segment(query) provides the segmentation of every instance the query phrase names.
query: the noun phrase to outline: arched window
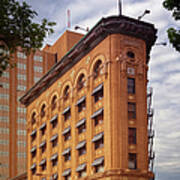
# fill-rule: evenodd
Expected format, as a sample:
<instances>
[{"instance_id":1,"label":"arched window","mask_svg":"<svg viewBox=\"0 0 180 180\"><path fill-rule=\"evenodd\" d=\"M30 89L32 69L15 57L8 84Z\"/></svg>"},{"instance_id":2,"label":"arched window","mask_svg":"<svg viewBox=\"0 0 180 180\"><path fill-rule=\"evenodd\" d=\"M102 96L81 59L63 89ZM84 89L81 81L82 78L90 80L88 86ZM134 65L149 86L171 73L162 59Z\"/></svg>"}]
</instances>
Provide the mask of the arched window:
<instances>
[{"instance_id":1,"label":"arched window","mask_svg":"<svg viewBox=\"0 0 180 180\"><path fill-rule=\"evenodd\" d=\"M54 110L56 108L57 102L57 97L58 96L54 95L51 102L51 110Z\"/></svg>"},{"instance_id":2,"label":"arched window","mask_svg":"<svg viewBox=\"0 0 180 180\"><path fill-rule=\"evenodd\" d=\"M79 90L83 88L85 83L85 75L83 74L81 74L78 79L77 86L78 91Z\"/></svg>"},{"instance_id":3,"label":"arched window","mask_svg":"<svg viewBox=\"0 0 180 180\"><path fill-rule=\"evenodd\" d=\"M63 92L64 98L64 100L67 100L69 97L70 93L70 89L68 85L67 85L65 89L64 90L64 94Z\"/></svg>"},{"instance_id":4,"label":"arched window","mask_svg":"<svg viewBox=\"0 0 180 180\"><path fill-rule=\"evenodd\" d=\"M93 72L94 76L94 79L96 79L100 73L102 64L102 61L100 60L98 60L94 66Z\"/></svg>"},{"instance_id":5,"label":"arched window","mask_svg":"<svg viewBox=\"0 0 180 180\"><path fill-rule=\"evenodd\" d=\"M36 121L36 116L35 118L36 114L34 111L31 117L31 124L33 125Z\"/></svg>"},{"instance_id":6,"label":"arched window","mask_svg":"<svg viewBox=\"0 0 180 180\"><path fill-rule=\"evenodd\" d=\"M129 58L134 59L135 57L135 56L134 52L130 51L129 51L126 53Z\"/></svg>"},{"instance_id":7,"label":"arched window","mask_svg":"<svg viewBox=\"0 0 180 180\"><path fill-rule=\"evenodd\" d=\"M45 111L46 105L44 103L41 108L41 115L40 113L41 117L42 119L45 115Z\"/></svg>"}]
</instances>

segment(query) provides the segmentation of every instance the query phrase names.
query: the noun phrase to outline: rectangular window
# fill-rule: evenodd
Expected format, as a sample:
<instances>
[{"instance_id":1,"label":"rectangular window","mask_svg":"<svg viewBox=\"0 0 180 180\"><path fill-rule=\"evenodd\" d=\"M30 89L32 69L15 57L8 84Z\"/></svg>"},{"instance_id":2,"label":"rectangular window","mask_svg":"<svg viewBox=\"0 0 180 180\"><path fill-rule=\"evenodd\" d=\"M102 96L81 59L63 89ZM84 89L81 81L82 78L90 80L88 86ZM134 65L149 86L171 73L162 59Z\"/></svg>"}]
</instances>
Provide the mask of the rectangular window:
<instances>
[{"instance_id":1,"label":"rectangular window","mask_svg":"<svg viewBox=\"0 0 180 180\"><path fill-rule=\"evenodd\" d=\"M136 154L132 153L129 153L128 158L128 168L131 169L137 169L137 158Z\"/></svg>"},{"instance_id":2,"label":"rectangular window","mask_svg":"<svg viewBox=\"0 0 180 180\"><path fill-rule=\"evenodd\" d=\"M18 85L17 87L17 91L26 91L26 86L22 85Z\"/></svg>"},{"instance_id":3,"label":"rectangular window","mask_svg":"<svg viewBox=\"0 0 180 180\"><path fill-rule=\"evenodd\" d=\"M2 77L9 78L9 72L3 72Z\"/></svg>"},{"instance_id":4,"label":"rectangular window","mask_svg":"<svg viewBox=\"0 0 180 180\"><path fill-rule=\"evenodd\" d=\"M128 78L127 81L127 85L128 93L131 94L135 94L135 79L133 78Z\"/></svg>"},{"instance_id":5,"label":"rectangular window","mask_svg":"<svg viewBox=\"0 0 180 180\"><path fill-rule=\"evenodd\" d=\"M78 134L80 134L86 131L86 123L83 124L78 127Z\"/></svg>"},{"instance_id":6,"label":"rectangular window","mask_svg":"<svg viewBox=\"0 0 180 180\"><path fill-rule=\"evenodd\" d=\"M21 63L17 63L17 68L19 69L26 70L26 64Z\"/></svg>"},{"instance_id":7,"label":"rectangular window","mask_svg":"<svg viewBox=\"0 0 180 180\"><path fill-rule=\"evenodd\" d=\"M94 125L96 126L103 123L103 114L101 114L97 116L94 118Z\"/></svg>"},{"instance_id":8,"label":"rectangular window","mask_svg":"<svg viewBox=\"0 0 180 180\"><path fill-rule=\"evenodd\" d=\"M35 55L33 59L35 60L33 61L39 62L43 62L43 57L41 56Z\"/></svg>"},{"instance_id":9,"label":"rectangular window","mask_svg":"<svg viewBox=\"0 0 180 180\"><path fill-rule=\"evenodd\" d=\"M128 140L129 144L136 144L136 128L129 128L128 131Z\"/></svg>"},{"instance_id":10,"label":"rectangular window","mask_svg":"<svg viewBox=\"0 0 180 180\"><path fill-rule=\"evenodd\" d=\"M25 137L26 133L26 130L18 130L17 133L19 135L24 135Z\"/></svg>"},{"instance_id":11,"label":"rectangular window","mask_svg":"<svg viewBox=\"0 0 180 180\"><path fill-rule=\"evenodd\" d=\"M95 150L101 148L105 147L104 146L104 138L102 137L101 139L95 142Z\"/></svg>"},{"instance_id":12,"label":"rectangular window","mask_svg":"<svg viewBox=\"0 0 180 180\"><path fill-rule=\"evenodd\" d=\"M26 59L27 57L25 53L23 52L17 52L17 57L22 59Z\"/></svg>"},{"instance_id":13,"label":"rectangular window","mask_svg":"<svg viewBox=\"0 0 180 180\"><path fill-rule=\"evenodd\" d=\"M43 72L43 68L39 66L34 66L34 71L37 72L42 73Z\"/></svg>"},{"instance_id":14,"label":"rectangular window","mask_svg":"<svg viewBox=\"0 0 180 180\"><path fill-rule=\"evenodd\" d=\"M0 122L3 122L8 123L9 121L9 117L5 116L0 116Z\"/></svg>"},{"instance_id":15,"label":"rectangular window","mask_svg":"<svg viewBox=\"0 0 180 180\"><path fill-rule=\"evenodd\" d=\"M84 169L78 172L78 177L81 178L86 177L87 173L86 172L86 168L84 168Z\"/></svg>"},{"instance_id":16,"label":"rectangular window","mask_svg":"<svg viewBox=\"0 0 180 180\"><path fill-rule=\"evenodd\" d=\"M17 78L18 80L22 80L26 81L26 75L22 74L17 74Z\"/></svg>"},{"instance_id":17,"label":"rectangular window","mask_svg":"<svg viewBox=\"0 0 180 180\"><path fill-rule=\"evenodd\" d=\"M83 148L78 149L78 155L80 156L86 154L86 145L82 147Z\"/></svg>"},{"instance_id":18,"label":"rectangular window","mask_svg":"<svg viewBox=\"0 0 180 180\"><path fill-rule=\"evenodd\" d=\"M35 83L40 80L40 77L34 77L34 83Z\"/></svg>"},{"instance_id":19,"label":"rectangular window","mask_svg":"<svg viewBox=\"0 0 180 180\"><path fill-rule=\"evenodd\" d=\"M86 109L86 101L85 100L79 104L78 105L78 111L79 113L84 110Z\"/></svg>"},{"instance_id":20,"label":"rectangular window","mask_svg":"<svg viewBox=\"0 0 180 180\"><path fill-rule=\"evenodd\" d=\"M50 122L52 126L52 128L55 128L57 126L58 122L58 116L54 116L50 121Z\"/></svg>"},{"instance_id":21,"label":"rectangular window","mask_svg":"<svg viewBox=\"0 0 180 180\"><path fill-rule=\"evenodd\" d=\"M71 139L71 131L70 131L65 134L64 135L64 141L69 141L67 140Z\"/></svg>"},{"instance_id":22,"label":"rectangular window","mask_svg":"<svg viewBox=\"0 0 180 180\"><path fill-rule=\"evenodd\" d=\"M129 102L128 105L128 119L136 119L136 103L133 103Z\"/></svg>"},{"instance_id":23,"label":"rectangular window","mask_svg":"<svg viewBox=\"0 0 180 180\"><path fill-rule=\"evenodd\" d=\"M9 98L9 94L4 94L0 93L0 99L4 99L8 100Z\"/></svg>"},{"instance_id":24,"label":"rectangular window","mask_svg":"<svg viewBox=\"0 0 180 180\"><path fill-rule=\"evenodd\" d=\"M71 160L71 150L70 152L64 155L64 161L66 162L70 160Z\"/></svg>"},{"instance_id":25,"label":"rectangular window","mask_svg":"<svg viewBox=\"0 0 180 180\"><path fill-rule=\"evenodd\" d=\"M9 89L9 83L1 82L0 85L3 89Z\"/></svg>"},{"instance_id":26,"label":"rectangular window","mask_svg":"<svg viewBox=\"0 0 180 180\"><path fill-rule=\"evenodd\" d=\"M9 128L0 128L0 134L9 134Z\"/></svg>"},{"instance_id":27,"label":"rectangular window","mask_svg":"<svg viewBox=\"0 0 180 180\"><path fill-rule=\"evenodd\" d=\"M68 111L64 114L64 121L65 121L71 118L71 111L70 110Z\"/></svg>"}]
</instances>

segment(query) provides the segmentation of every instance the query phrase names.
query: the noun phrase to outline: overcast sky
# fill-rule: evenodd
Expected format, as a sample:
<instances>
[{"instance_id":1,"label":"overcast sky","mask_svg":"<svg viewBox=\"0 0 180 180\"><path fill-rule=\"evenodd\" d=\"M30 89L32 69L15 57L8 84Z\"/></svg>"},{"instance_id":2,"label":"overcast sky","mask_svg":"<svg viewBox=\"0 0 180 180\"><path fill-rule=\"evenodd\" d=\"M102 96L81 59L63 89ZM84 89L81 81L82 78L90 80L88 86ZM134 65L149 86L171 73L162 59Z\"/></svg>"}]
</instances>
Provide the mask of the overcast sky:
<instances>
[{"instance_id":1,"label":"overcast sky","mask_svg":"<svg viewBox=\"0 0 180 180\"><path fill-rule=\"evenodd\" d=\"M180 180L180 104L180 54L175 51L169 43L166 47L162 46L154 46L151 53L149 76L150 84L154 89L153 104L155 110L154 125L156 133L155 134L155 150L156 154L155 167L156 180ZM55 33L46 39L46 43L53 44L67 28L67 9L71 9L71 28L78 24L87 27L92 28L101 17L105 17L111 15L115 15L118 13L117 6L117 0L26 0L39 14L37 20L40 20L43 16L49 20L58 22L55 28ZM122 14L136 18L142 14L145 9L149 9L151 13L143 18L144 21L153 23L158 30L158 37L157 42L168 41L166 33L166 29L176 23L171 17L171 13L162 8L162 0L124 0Z\"/></svg>"}]
</instances>

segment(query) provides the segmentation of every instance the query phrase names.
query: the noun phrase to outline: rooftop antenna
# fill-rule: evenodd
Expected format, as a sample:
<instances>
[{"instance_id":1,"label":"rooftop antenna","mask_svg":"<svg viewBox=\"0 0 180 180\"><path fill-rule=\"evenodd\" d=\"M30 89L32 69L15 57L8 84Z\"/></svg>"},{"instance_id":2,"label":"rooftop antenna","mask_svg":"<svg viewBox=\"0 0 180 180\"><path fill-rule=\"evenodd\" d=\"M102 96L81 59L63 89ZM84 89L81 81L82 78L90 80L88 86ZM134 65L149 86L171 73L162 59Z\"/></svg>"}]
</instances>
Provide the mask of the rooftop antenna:
<instances>
[{"instance_id":1,"label":"rooftop antenna","mask_svg":"<svg viewBox=\"0 0 180 180\"><path fill-rule=\"evenodd\" d=\"M122 1L120 0L118 0L118 4L119 14L120 17L122 14Z\"/></svg>"},{"instance_id":2,"label":"rooftop antenna","mask_svg":"<svg viewBox=\"0 0 180 180\"><path fill-rule=\"evenodd\" d=\"M70 28L71 28L70 17L70 10L68 8L67 13L67 19L68 23L67 21L67 27Z\"/></svg>"}]
</instances>

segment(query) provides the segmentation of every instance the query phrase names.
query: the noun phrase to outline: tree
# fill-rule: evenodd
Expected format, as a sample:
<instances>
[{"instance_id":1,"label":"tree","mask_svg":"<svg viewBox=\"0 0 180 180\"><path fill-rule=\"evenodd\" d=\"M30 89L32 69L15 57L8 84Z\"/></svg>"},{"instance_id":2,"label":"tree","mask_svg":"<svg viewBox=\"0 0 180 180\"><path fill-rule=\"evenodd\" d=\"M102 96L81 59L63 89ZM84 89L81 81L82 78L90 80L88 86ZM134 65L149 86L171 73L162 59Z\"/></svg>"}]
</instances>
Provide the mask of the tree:
<instances>
[{"instance_id":1,"label":"tree","mask_svg":"<svg viewBox=\"0 0 180 180\"><path fill-rule=\"evenodd\" d=\"M37 23L33 22L33 20L38 14L25 2L20 3L15 0L1 0L0 11L0 76L2 75L3 71L4 71L9 67L13 67L14 63L11 59L12 54L16 51L18 47L21 47L22 51L28 54L33 50L34 51L39 48L43 46L43 41L47 34L50 34L54 32L52 27L57 23L53 22L48 22L47 19L43 19L41 23Z\"/></svg>"},{"instance_id":2,"label":"tree","mask_svg":"<svg viewBox=\"0 0 180 180\"><path fill-rule=\"evenodd\" d=\"M165 0L163 3L163 5L167 10L172 11L172 15L175 20L178 21L180 20L180 0ZM170 42L176 50L180 52L180 29L176 29L172 27L167 30L168 36Z\"/></svg>"}]
</instances>

